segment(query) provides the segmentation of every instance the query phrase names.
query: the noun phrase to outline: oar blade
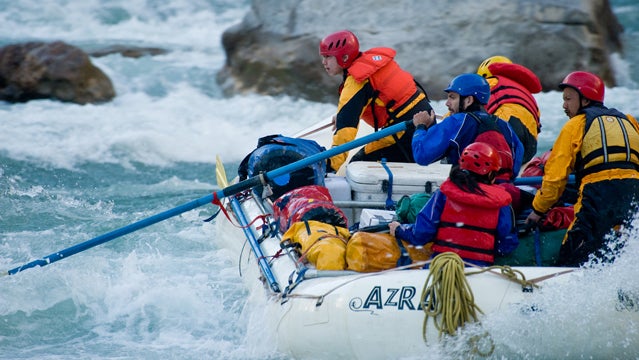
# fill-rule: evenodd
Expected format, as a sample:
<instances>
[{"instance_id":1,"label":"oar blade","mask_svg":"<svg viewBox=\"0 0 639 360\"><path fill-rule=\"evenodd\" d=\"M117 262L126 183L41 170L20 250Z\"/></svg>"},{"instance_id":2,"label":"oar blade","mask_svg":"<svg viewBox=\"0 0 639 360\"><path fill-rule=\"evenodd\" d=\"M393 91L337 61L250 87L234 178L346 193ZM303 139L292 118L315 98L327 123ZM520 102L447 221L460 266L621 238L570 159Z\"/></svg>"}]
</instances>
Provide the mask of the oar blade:
<instances>
[{"instance_id":1,"label":"oar blade","mask_svg":"<svg viewBox=\"0 0 639 360\"><path fill-rule=\"evenodd\" d=\"M217 183L219 187L224 188L228 186L228 180L222 161L220 156L216 154L216 175Z\"/></svg>"}]
</instances>

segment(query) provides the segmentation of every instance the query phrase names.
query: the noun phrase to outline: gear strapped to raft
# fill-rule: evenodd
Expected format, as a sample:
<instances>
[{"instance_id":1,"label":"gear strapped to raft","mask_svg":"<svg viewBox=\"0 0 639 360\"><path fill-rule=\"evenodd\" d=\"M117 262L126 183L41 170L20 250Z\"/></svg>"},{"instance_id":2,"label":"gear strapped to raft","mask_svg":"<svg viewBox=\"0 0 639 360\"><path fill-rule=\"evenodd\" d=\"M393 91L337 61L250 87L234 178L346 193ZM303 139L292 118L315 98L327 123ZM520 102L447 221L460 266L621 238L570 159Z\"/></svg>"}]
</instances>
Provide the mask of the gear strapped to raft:
<instances>
[{"instance_id":1,"label":"gear strapped to raft","mask_svg":"<svg viewBox=\"0 0 639 360\"><path fill-rule=\"evenodd\" d=\"M348 221L346 216L342 210L334 204L328 189L325 187L317 185L307 185L296 189L290 190L275 200L273 204L273 217L281 232L286 232L293 223L302 221L313 220L318 221L336 226L348 228Z\"/></svg>"},{"instance_id":2,"label":"gear strapped to raft","mask_svg":"<svg viewBox=\"0 0 639 360\"><path fill-rule=\"evenodd\" d=\"M276 135L269 135L259 139L257 147L242 160L238 169L239 180L241 181L259 174L267 172L295 162L326 150L316 142L312 140ZM326 173L326 162L322 160L300 169L273 179L268 179L268 184L273 193L267 196L272 199L276 199L287 191L306 185L324 185L324 180ZM256 190L259 195L263 192L263 186L257 186Z\"/></svg>"}]
</instances>

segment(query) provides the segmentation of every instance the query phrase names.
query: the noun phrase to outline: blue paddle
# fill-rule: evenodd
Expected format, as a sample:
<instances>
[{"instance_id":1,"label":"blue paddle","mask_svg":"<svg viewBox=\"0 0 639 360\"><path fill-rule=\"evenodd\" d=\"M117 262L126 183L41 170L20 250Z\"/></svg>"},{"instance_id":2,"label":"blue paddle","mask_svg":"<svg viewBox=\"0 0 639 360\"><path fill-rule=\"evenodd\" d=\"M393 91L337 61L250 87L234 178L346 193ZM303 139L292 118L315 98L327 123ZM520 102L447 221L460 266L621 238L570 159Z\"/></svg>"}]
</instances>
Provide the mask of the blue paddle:
<instances>
[{"instance_id":1,"label":"blue paddle","mask_svg":"<svg viewBox=\"0 0 639 360\"><path fill-rule=\"evenodd\" d=\"M86 241L53 253L25 264L0 273L0 276L13 275L24 270L38 266L42 267L63 259L109 241L202 206L210 203L215 199L222 199L252 188L259 185L265 185L271 179L280 178L293 172L304 168L316 162L325 160L339 154L399 132L406 130L406 122L401 122L373 133L339 146L330 149L295 162L267 172L226 187L213 193L141 220ZM519 178L514 181L516 185L541 183L541 177L531 177L527 178Z\"/></svg>"},{"instance_id":2,"label":"blue paddle","mask_svg":"<svg viewBox=\"0 0 639 360\"><path fill-rule=\"evenodd\" d=\"M275 179L306 167L314 163L325 160L331 157L404 130L406 129L406 122L401 122L347 143L308 157L298 161L250 178L224 188L213 193L141 220L86 241L48 255L41 258L1 273L0 276L13 275L24 270L38 266L42 267L117 238L199 207L210 203L215 199L222 199L252 188L258 185L266 185L269 179Z\"/></svg>"},{"instance_id":3,"label":"blue paddle","mask_svg":"<svg viewBox=\"0 0 639 360\"><path fill-rule=\"evenodd\" d=\"M529 177L521 177L517 178L512 182L516 185L538 185L542 183L542 176L533 176ZM569 175L568 179L568 183L570 183L571 184L575 182L575 176L573 175Z\"/></svg>"}]
</instances>

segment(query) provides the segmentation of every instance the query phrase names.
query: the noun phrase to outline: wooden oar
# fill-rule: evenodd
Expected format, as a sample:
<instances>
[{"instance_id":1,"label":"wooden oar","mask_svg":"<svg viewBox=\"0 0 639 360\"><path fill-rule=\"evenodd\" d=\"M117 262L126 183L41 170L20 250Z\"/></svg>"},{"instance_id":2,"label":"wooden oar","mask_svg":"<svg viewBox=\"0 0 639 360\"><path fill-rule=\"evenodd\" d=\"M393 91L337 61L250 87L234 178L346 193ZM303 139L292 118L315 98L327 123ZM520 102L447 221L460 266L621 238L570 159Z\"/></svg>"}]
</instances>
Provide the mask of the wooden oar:
<instances>
[{"instance_id":1,"label":"wooden oar","mask_svg":"<svg viewBox=\"0 0 639 360\"><path fill-rule=\"evenodd\" d=\"M297 138L305 138L305 137L316 133L326 129L334 125L332 116L328 120L327 119L328 123L309 131L302 134L296 135ZM436 120L440 120L444 117L440 115L436 115Z\"/></svg>"},{"instance_id":2,"label":"wooden oar","mask_svg":"<svg viewBox=\"0 0 639 360\"><path fill-rule=\"evenodd\" d=\"M334 125L333 124L332 121L327 124L321 126L315 129L309 131L300 135L296 136L298 138L303 138L310 135L314 134L330 127Z\"/></svg>"}]
</instances>

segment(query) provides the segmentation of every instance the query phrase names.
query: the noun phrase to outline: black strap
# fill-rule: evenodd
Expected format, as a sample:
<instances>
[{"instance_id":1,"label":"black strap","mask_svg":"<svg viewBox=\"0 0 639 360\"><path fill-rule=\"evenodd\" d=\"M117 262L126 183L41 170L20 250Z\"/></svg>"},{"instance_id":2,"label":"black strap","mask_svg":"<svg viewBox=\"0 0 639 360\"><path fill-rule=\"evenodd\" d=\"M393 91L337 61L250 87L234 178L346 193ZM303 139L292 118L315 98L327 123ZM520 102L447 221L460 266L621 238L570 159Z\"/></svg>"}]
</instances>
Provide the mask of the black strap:
<instances>
[{"instance_id":1,"label":"black strap","mask_svg":"<svg viewBox=\"0 0 639 360\"><path fill-rule=\"evenodd\" d=\"M397 119L394 114L402 112L405 108L411 104L417 97L422 94L422 90L421 92L419 88L410 98L396 109L395 110L391 112L392 107L395 105L395 101L391 100L386 106L387 113L388 113L390 118L393 124ZM428 100L427 96L426 99Z\"/></svg>"},{"instance_id":2,"label":"black strap","mask_svg":"<svg viewBox=\"0 0 639 360\"><path fill-rule=\"evenodd\" d=\"M373 94L371 100L371 112L373 117L374 125L374 130L376 133L379 129L379 124L375 111L376 101L377 97L378 99L379 91L375 89L373 89Z\"/></svg>"},{"instance_id":3,"label":"black strap","mask_svg":"<svg viewBox=\"0 0 639 360\"><path fill-rule=\"evenodd\" d=\"M411 259L409 254L403 243L399 238L395 237L395 238L400 250L400 256L397 261L396 266L399 267L408 265L412 263L412 259Z\"/></svg>"},{"instance_id":4,"label":"black strap","mask_svg":"<svg viewBox=\"0 0 639 360\"><path fill-rule=\"evenodd\" d=\"M305 219L304 222L307 233L307 235L311 235L311 231L310 226L308 220Z\"/></svg>"},{"instance_id":5,"label":"black strap","mask_svg":"<svg viewBox=\"0 0 639 360\"><path fill-rule=\"evenodd\" d=\"M436 239L433 244L435 244L446 247L451 248L478 253L486 254L490 255L494 255L494 250L484 249L474 247L466 246L449 242Z\"/></svg>"},{"instance_id":6,"label":"black strap","mask_svg":"<svg viewBox=\"0 0 639 360\"><path fill-rule=\"evenodd\" d=\"M464 225L460 225L457 223L442 221L439 223L441 228L442 227L446 227L461 228L487 233L494 236L497 234L496 229L492 229L483 227L476 226L463 224Z\"/></svg>"},{"instance_id":7,"label":"black strap","mask_svg":"<svg viewBox=\"0 0 639 360\"><path fill-rule=\"evenodd\" d=\"M581 170L577 172L579 178L582 179L586 176L597 172L612 169L624 169L635 170L639 171L639 166L635 163L623 161L618 161L614 162L608 162L595 165L591 166L586 169Z\"/></svg>"}]
</instances>

